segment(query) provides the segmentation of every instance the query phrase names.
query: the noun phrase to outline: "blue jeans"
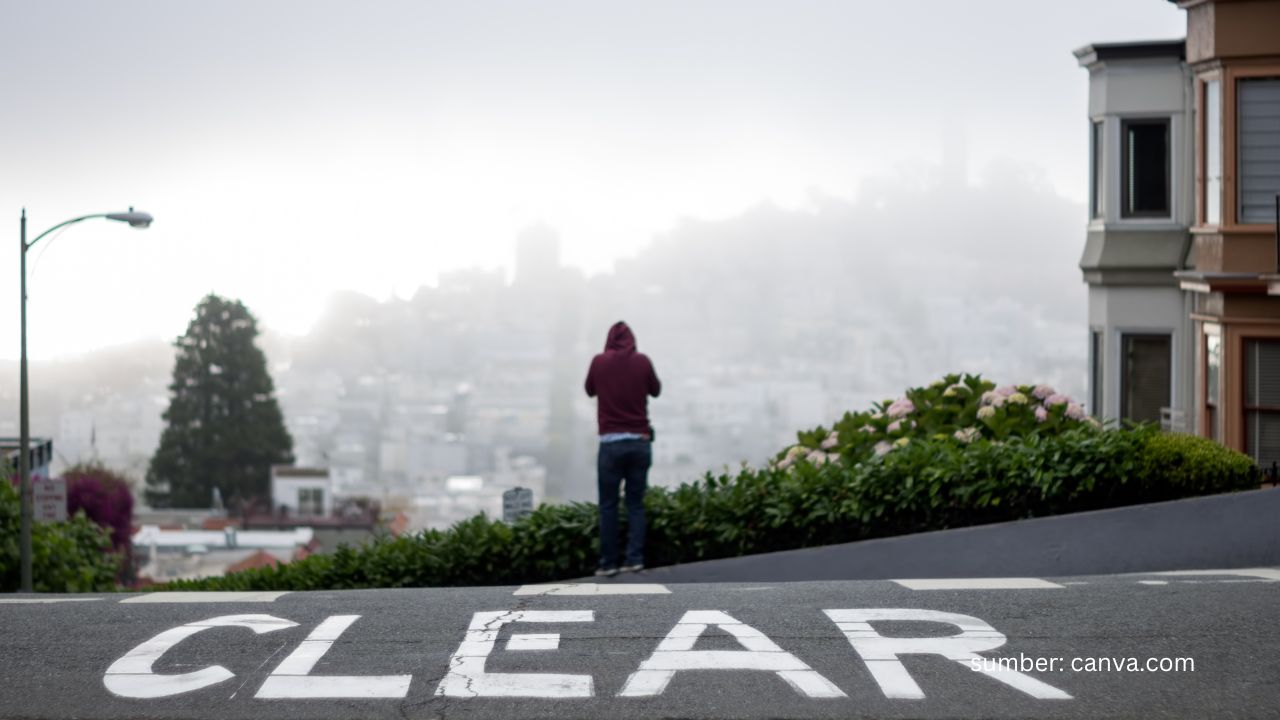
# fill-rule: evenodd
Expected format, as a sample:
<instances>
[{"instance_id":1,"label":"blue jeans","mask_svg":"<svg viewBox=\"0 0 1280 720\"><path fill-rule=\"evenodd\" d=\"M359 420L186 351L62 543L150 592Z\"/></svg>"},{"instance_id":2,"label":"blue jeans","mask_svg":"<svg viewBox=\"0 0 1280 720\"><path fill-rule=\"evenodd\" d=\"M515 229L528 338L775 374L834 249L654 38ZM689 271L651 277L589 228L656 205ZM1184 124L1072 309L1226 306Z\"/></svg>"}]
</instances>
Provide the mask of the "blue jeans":
<instances>
[{"instance_id":1,"label":"blue jeans","mask_svg":"<svg viewBox=\"0 0 1280 720\"><path fill-rule=\"evenodd\" d=\"M600 552L600 568L618 568L619 546L618 509L620 484L625 480L625 500L627 509L628 535L625 565L641 565L644 561L645 519L643 501L647 483L647 472L651 464L651 444L649 440L637 439L601 443L598 455L598 473Z\"/></svg>"}]
</instances>

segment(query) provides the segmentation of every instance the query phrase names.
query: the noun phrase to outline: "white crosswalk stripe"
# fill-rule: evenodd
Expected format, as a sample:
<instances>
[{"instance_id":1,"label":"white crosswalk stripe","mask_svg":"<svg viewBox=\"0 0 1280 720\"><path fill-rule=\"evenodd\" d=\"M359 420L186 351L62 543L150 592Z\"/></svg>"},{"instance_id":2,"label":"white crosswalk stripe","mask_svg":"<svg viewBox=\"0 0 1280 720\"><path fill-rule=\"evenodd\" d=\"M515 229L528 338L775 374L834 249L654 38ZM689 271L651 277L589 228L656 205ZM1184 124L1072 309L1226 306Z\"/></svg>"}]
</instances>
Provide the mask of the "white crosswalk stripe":
<instances>
[{"instance_id":1,"label":"white crosswalk stripe","mask_svg":"<svg viewBox=\"0 0 1280 720\"><path fill-rule=\"evenodd\" d=\"M661 584L627 583L562 583L560 584L541 584L525 585L516 590L513 594L517 596L538 595L566 595L589 596L613 595L670 594L670 590Z\"/></svg>"},{"instance_id":2,"label":"white crosswalk stripe","mask_svg":"<svg viewBox=\"0 0 1280 720\"><path fill-rule=\"evenodd\" d=\"M231 602L273 602L281 596L288 594L288 591L256 592L212 592L196 591L194 592L156 592L130 597L119 601L123 603L208 603Z\"/></svg>"},{"instance_id":3,"label":"white crosswalk stripe","mask_svg":"<svg viewBox=\"0 0 1280 720\"><path fill-rule=\"evenodd\" d=\"M1027 589L1062 589L1062 585L1037 578L956 578L952 579L905 579L892 581L906 588L913 590L1004 590Z\"/></svg>"}]
</instances>

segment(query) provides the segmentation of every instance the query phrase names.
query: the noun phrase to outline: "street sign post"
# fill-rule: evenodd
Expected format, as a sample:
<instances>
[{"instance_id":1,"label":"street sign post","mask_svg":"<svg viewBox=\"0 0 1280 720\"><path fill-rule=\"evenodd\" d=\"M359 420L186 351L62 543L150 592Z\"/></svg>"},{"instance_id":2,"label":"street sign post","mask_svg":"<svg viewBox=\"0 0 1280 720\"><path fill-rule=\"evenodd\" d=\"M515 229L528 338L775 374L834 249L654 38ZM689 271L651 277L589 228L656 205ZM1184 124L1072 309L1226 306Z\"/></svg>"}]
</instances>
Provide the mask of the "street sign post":
<instances>
[{"instance_id":1,"label":"street sign post","mask_svg":"<svg viewBox=\"0 0 1280 720\"><path fill-rule=\"evenodd\" d=\"M504 522L511 523L532 513L533 509L533 495L531 489L517 487L503 492L503 514Z\"/></svg>"},{"instance_id":2,"label":"street sign post","mask_svg":"<svg viewBox=\"0 0 1280 720\"><path fill-rule=\"evenodd\" d=\"M68 503L66 483L65 479L33 477L32 482L34 519L38 522L65 522L68 517Z\"/></svg>"}]
</instances>

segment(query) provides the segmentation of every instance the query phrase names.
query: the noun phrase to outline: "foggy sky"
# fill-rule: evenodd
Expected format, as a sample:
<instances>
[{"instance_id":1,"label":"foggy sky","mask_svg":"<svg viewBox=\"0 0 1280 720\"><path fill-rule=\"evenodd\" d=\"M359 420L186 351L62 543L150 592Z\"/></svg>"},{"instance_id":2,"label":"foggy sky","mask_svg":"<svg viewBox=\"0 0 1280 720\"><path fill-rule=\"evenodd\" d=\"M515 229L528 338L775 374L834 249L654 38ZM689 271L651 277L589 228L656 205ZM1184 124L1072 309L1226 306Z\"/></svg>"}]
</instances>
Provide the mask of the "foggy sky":
<instances>
[{"instance_id":1,"label":"foggy sky","mask_svg":"<svg viewBox=\"0 0 1280 720\"><path fill-rule=\"evenodd\" d=\"M559 230L565 262L600 272L688 218L725 219L764 202L806 208L815 196L857 197L876 177L930 175L942 161L944 141L975 184L994 162L1030 168L1058 193L1081 204L1078 237L1083 242L1087 160L1086 75L1070 51L1091 42L1180 37L1184 14L1164 0L991 0L976 2L764 2L728 0L694 3L351 2L3 2L7 38L0 45L0 163L0 215L15 234L20 207L27 206L32 235L70 216L136 206L157 216L155 227L142 232L102 221L83 224L29 256L31 353L35 359L75 353L140 337L174 337L184 330L194 304L209 291L241 298L269 329L305 333L335 289L405 297L451 267L509 265L518 230L540 220ZM16 255L0 252L0 313L0 358L17 357Z\"/></svg>"}]
</instances>

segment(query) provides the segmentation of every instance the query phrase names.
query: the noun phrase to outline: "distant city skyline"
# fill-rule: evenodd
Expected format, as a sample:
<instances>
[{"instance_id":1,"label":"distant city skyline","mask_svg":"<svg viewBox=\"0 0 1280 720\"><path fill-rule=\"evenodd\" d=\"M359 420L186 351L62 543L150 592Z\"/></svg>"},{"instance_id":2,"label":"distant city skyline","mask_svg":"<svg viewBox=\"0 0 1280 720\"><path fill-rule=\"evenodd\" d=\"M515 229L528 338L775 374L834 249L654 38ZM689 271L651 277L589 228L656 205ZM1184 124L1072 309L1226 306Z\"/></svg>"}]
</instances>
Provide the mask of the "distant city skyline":
<instances>
[{"instance_id":1,"label":"distant city skyline","mask_svg":"<svg viewBox=\"0 0 1280 720\"><path fill-rule=\"evenodd\" d=\"M8 170L0 179L0 214L14 223L25 205L35 233L74 215L136 206L157 217L150 231L88 223L33 254L29 308L31 357L48 360L145 337L180 335L197 300L210 290L246 301L268 330L298 335L310 329L330 292L350 289L379 299L410 294L453 268L510 266L518 233L541 222L559 232L564 264L597 274L689 220L734 218L764 203L804 212L820 197L859 198L885 178L933 179L948 172L980 184L993 169L1015 164L1082 208L1086 187L1085 83L1070 51L1089 42L1179 37L1186 21L1173 5L1155 0L1036 3L991 0L973 3L896 4L723 2L607 6L586 2L480 6L439 3L222 3L206 6L157 2L20 4L6 14L18 32L0 48L0 89L23 109L0 118L0 145ZM17 358L17 297L0 296L0 359ZM0 279L16 276L16 256L0 252Z\"/></svg>"}]
</instances>

